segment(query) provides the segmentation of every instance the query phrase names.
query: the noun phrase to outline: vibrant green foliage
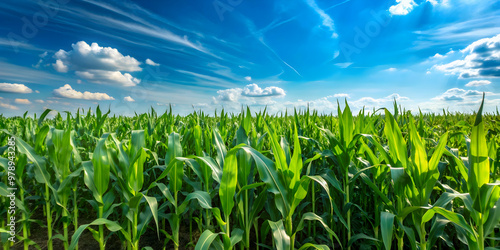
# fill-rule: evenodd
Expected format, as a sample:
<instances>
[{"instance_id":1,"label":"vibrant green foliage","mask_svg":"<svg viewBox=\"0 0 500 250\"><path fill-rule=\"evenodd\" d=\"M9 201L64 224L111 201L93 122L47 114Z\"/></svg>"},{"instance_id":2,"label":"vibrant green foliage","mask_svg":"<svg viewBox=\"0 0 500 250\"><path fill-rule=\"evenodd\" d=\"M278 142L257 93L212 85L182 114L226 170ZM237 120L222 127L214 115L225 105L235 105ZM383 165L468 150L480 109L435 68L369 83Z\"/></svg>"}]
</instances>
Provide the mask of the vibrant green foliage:
<instances>
[{"instance_id":1,"label":"vibrant green foliage","mask_svg":"<svg viewBox=\"0 0 500 250\"><path fill-rule=\"evenodd\" d=\"M38 118L0 116L0 180L0 203L8 204L7 187L9 160L16 163L16 185L22 192L17 193L17 238L25 248L46 246L29 238L34 223L42 224L48 250L59 240L65 249L76 249L82 236L87 233L95 237L100 249L106 249L110 239L119 239L124 249L141 249L149 244L156 249L184 248L205 249L325 249L340 248L401 249L458 248L481 249L499 247L500 229L500 127L498 114L483 114L483 102L476 114L416 114L403 110L395 103L393 113L386 109L367 113L364 109L354 116L347 102L335 114L322 114L309 110L269 115L266 110L252 114L248 107L236 115L222 111L211 116L200 111L184 116L174 115L171 108L159 117L155 111L131 117L111 116L97 108L95 114L78 110L74 117L69 113L48 119L49 109ZM0 234L4 249L11 248L6 228L7 210L0 208ZM10 136L15 136L16 154L9 159L8 148ZM88 224L78 225L78 217L83 213Z\"/></svg>"}]
</instances>

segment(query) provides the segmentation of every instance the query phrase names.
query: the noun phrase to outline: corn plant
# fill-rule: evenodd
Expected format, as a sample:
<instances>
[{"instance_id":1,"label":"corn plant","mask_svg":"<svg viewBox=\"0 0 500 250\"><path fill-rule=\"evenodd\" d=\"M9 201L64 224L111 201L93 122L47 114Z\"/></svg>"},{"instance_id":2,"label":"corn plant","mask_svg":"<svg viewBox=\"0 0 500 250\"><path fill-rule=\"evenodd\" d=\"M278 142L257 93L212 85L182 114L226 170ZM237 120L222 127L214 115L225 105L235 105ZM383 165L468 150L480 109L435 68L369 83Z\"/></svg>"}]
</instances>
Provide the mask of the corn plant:
<instances>
[{"instance_id":1,"label":"corn plant","mask_svg":"<svg viewBox=\"0 0 500 250\"><path fill-rule=\"evenodd\" d=\"M308 107L269 114L266 109L252 113L250 107L242 108L240 113L230 113L223 109L210 114L198 110L185 116L177 115L171 105L162 115L153 110L128 117L101 111L100 107L57 114L49 118L50 110L31 116L26 113L18 117L0 117L0 203L9 201L7 186L9 137L14 136L17 150L14 160L16 165L16 238L20 243L9 243L7 237L11 234L5 229L8 214L5 206L0 206L0 235L3 249L53 248L76 249L85 235L95 237L95 248L105 249L120 244L123 249L155 248L236 249L325 249L338 248L405 249L454 248L485 249L499 247L500 203L500 163L498 113L483 113L484 100L476 114L444 111L436 113L411 112L394 102L393 112L383 109L353 113L348 104L334 113L323 114ZM87 215L83 221L91 221L81 224L82 210Z\"/></svg>"}]
</instances>

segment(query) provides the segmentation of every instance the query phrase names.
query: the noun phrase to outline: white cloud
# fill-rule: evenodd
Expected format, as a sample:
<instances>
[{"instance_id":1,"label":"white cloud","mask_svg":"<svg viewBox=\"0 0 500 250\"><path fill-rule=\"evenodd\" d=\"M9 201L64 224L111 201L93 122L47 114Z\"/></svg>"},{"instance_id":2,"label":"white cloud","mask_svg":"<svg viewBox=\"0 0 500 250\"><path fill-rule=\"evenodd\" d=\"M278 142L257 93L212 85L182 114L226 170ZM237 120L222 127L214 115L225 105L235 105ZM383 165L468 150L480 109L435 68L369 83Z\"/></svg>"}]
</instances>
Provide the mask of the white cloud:
<instances>
[{"instance_id":1,"label":"white cloud","mask_svg":"<svg viewBox=\"0 0 500 250\"><path fill-rule=\"evenodd\" d=\"M141 71L140 62L129 55L125 56L120 53L117 49L109 47L101 47L96 43L88 44L84 41L80 41L72 45L72 50L68 51L60 50L54 54L56 61L53 65L54 69L59 72L67 72L70 70L74 70L78 76L92 82L102 84L119 85L125 87L134 86L140 82L140 80L131 76L129 73L122 73L122 71L131 72ZM149 59L145 61L148 63L156 64Z\"/></svg>"},{"instance_id":2,"label":"white cloud","mask_svg":"<svg viewBox=\"0 0 500 250\"><path fill-rule=\"evenodd\" d=\"M434 0L427 0L427 2L429 2L434 6L436 6L440 4L444 6L448 6L449 4L449 0L440 0L442 1Z\"/></svg>"},{"instance_id":3,"label":"white cloud","mask_svg":"<svg viewBox=\"0 0 500 250\"><path fill-rule=\"evenodd\" d=\"M443 93L433 98L427 102L420 103L419 106L423 112L439 112L445 109L451 112L473 112L477 111L482 100L483 92L478 91L474 90L466 90L458 88L452 88L447 90ZM490 92L484 92L486 96L485 99L485 110L494 110L494 107L499 106L500 104L499 94L497 94Z\"/></svg>"},{"instance_id":4,"label":"white cloud","mask_svg":"<svg viewBox=\"0 0 500 250\"><path fill-rule=\"evenodd\" d=\"M260 88L257 84L253 83L255 84L250 84L246 86L243 90L242 94L243 96L252 97L260 97L279 96L285 96L286 94L284 90L278 87L273 86L264 88L264 89Z\"/></svg>"},{"instance_id":5,"label":"white cloud","mask_svg":"<svg viewBox=\"0 0 500 250\"><path fill-rule=\"evenodd\" d=\"M435 59L439 59L447 57L444 55L442 55L438 53L435 54L435 55L430 58Z\"/></svg>"},{"instance_id":6,"label":"white cloud","mask_svg":"<svg viewBox=\"0 0 500 250\"><path fill-rule=\"evenodd\" d=\"M336 38L339 36L338 35L335 31L334 22L332 18L323 10L319 7L315 1L316 0L306 0L307 4L319 15L322 21L322 26L326 27L327 28L331 31L332 31L332 38Z\"/></svg>"},{"instance_id":7,"label":"white cloud","mask_svg":"<svg viewBox=\"0 0 500 250\"><path fill-rule=\"evenodd\" d=\"M15 101L15 103L20 104L25 104L23 105L31 104L31 102L27 99L22 99L16 98Z\"/></svg>"},{"instance_id":8,"label":"white cloud","mask_svg":"<svg viewBox=\"0 0 500 250\"><path fill-rule=\"evenodd\" d=\"M128 73L123 74L119 71L94 70L90 70L86 71L75 71L76 75L87 80L100 84L116 85L120 86L127 87L135 86L140 83L141 80L134 77Z\"/></svg>"},{"instance_id":9,"label":"white cloud","mask_svg":"<svg viewBox=\"0 0 500 250\"><path fill-rule=\"evenodd\" d=\"M361 98L355 101L351 102L354 107L363 108L361 107L374 108L378 108L385 107L389 105L395 100L399 103L410 100L410 98L403 96L400 95L396 93L392 94L382 98L364 97Z\"/></svg>"},{"instance_id":10,"label":"white cloud","mask_svg":"<svg viewBox=\"0 0 500 250\"><path fill-rule=\"evenodd\" d=\"M55 70L59 72L64 73L68 72L68 65L64 64L64 62L62 60L58 59L57 58L56 63L52 64Z\"/></svg>"},{"instance_id":11,"label":"white cloud","mask_svg":"<svg viewBox=\"0 0 500 250\"><path fill-rule=\"evenodd\" d=\"M395 68L391 67L391 68L386 69L383 71L389 72L393 72L397 71L397 68Z\"/></svg>"},{"instance_id":12,"label":"white cloud","mask_svg":"<svg viewBox=\"0 0 500 250\"><path fill-rule=\"evenodd\" d=\"M461 51L467 56L462 60L456 60L446 64L438 65L434 65L433 67L441 71L459 76L459 78L495 77L500 77L500 34L490 38L484 38L474 42Z\"/></svg>"},{"instance_id":13,"label":"white cloud","mask_svg":"<svg viewBox=\"0 0 500 250\"><path fill-rule=\"evenodd\" d=\"M130 96L126 96L125 98L124 96L124 101L131 102L135 102L135 100Z\"/></svg>"},{"instance_id":14,"label":"white cloud","mask_svg":"<svg viewBox=\"0 0 500 250\"><path fill-rule=\"evenodd\" d=\"M35 102L43 104L44 103L46 102L43 100L37 99L39 100L35 100Z\"/></svg>"},{"instance_id":15,"label":"white cloud","mask_svg":"<svg viewBox=\"0 0 500 250\"><path fill-rule=\"evenodd\" d=\"M349 101L348 103L354 113L355 112L360 109L365 108L369 110L375 108L392 107L392 103L395 98L398 103L403 103L410 100L408 97L401 96L395 93L388 96L380 98L368 97L363 97L357 100L353 101ZM349 95L342 93L339 94L325 97L314 100L304 101L306 100L298 100L294 102L289 101L282 104L287 108L305 108L309 106L309 108L317 110L319 112L325 112L327 113L335 111L337 108L337 99L333 100L328 98L335 97L348 97ZM283 110L283 108L277 107L271 107L270 111L274 109ZM340 104L343 105L342 101Z\"/></svg>"},{"instance_id":16,"label":"white cloud","mask_svg":"<svg viewBox=\"0 0 500 250\"><path fill-rule=\"evenodd\" d=\"M345 93L338 93L336 94L332 95L334 96L330 96L328 97L341 98L350 98L350 95Z\"/></svg>"},{"instance_id":17,"label":"white cloud","mask_svg":"<svg viewBox=\"0 0 500 250\"><path fill-rule=\"evenodd\" d=\"M32 93L33 91L28 87L23 84L11 83L0 83L0 92L22 93Z\"/></svg>"},{"instance_id":18,"label":"white cloud","mask_svg":"<svg viewBox=\"0 0 500 250\"><path fill-rule=\"evenodd\" d=\"M0 102L0 107L8 109L17 110L18 108L18 107L8 104Z\"/></svg>"},{"instance_id":19,"label":"white cloud","mask_svg":"<svg viewBox=\"0 0 500 250\"><path fill-rule=\"evenodd\" d=\"M447 101L447 102L452 101L463 101L471 97L479 98L481 97L483 92L478 91L474 90L466 90L458 88L451 88L453 89L448 89L447 91L440 95L432 99L434 100Z\"/></svg>"},{"instance_id":20,"label":"white cloud","mask_svg":"<svg viewBox=\"0 0 500 250\"><path fill-rule=\"evenodd\" d=\"M255 101L255 98L263 98L280 97L284 97L286 94L284 90L278 87L272 86L264 88L259 87L256 83L246 85L244 88L234 88L222 90L217 91L218 97L213 99L216 104L218 101L229 102L237 102L241 99L243 99Z\"/></svg>"},{"instance_id":21,"label":"white cloud","mask_svg":"<svg viewBox=\"0 0 500 250\"><path fill-rule=\"evenodd\" d=\"M150 59L148 59L150 58L146 59L145 63L152 66L158 66L161 64L156 63Z\"/></svg>"},{"instance_id":22,"label":"white cloud","mask_svg":"<svg viewBox=\"0 0 500 250\"><path fill-rule=\"evenodd\" d=\"M94 69L98 70L121 71L133 72L142 70L139 66L141 63L131 56L123 56L117 49L109 47L101 47L96 43L88 44L84 41L80 41L72 45L73 50L68 51L60 50L54 54L54 58L61 61L64 65L71 66L71 69L82 71L83 70L90 70Z\"/></svg>"},{"instance_id":23,"label":"white cloud","mask_svg":"<svg viewBox=\"0 0 500 250\"><path fill-rule=\"evenodd\" d=\"M393 15L406 15L412 11L415 6L417 6L417 4L412 0L396 0L396 2L397 4L392 6L389 8L389 12Z\"/></svg>"},{"instance_id":24,"label":"white cloud","mask_svg":"<svg viewBox=\"0 0 500 250\"><path fill-rule=\"evenodd\" d=\"M245 80L250 81L252 80L251 76L247 76L246 75Z\"/></svg>"},{"instance_id":25,"label":"white cloud","mask_svg":"<svg viewBox=\"0 0 500 250\"><path fill-rule=\"evenodd\" d=\"M59 88L54 90L53 92L55 96L73 99L95 100L114 100L114 98L105 93L93 93L86 91L82 93L73 89L72 88L69 84L65 84L65 85Z\"/></svg>"},{"instance_id":26,"label":"white cloud","mask_svg":"<svg viewBox=\"0 0 500 250\"><path fill-rule=\"evenodd\" d=\"M487 80L476 80L468 82L465 86L469 87L478 86L486 85L491 84L491 81Z\"/></svg>"}]
</instances>

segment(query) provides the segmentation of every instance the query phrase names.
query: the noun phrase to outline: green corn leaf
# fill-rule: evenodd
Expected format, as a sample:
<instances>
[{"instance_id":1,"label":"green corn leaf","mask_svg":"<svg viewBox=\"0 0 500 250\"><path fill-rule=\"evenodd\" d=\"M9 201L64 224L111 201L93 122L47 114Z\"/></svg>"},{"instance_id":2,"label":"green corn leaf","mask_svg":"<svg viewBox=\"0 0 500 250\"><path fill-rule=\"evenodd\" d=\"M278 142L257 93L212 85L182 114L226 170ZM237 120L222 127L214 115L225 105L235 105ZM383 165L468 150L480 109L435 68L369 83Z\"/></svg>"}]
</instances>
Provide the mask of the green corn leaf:
<instances>
[{"instance_id":1,"label":"green corn leaf","mask_svg":"<svg viewBox=\"0 0 500 250\"><path fill-rule=\"evenodd\" d=\"M273 234L273 239L275 243L276 249L281 249L285 250L286 249L290 249L290 236L287 235L282 220L275 222L268 220L268 222Z\"/></svg>"},{"instance_id":2,"label":"green corn leaf","mask_svg":"<svg viewBox=\"0 0 500 250\"><path fill-rule=\"evenodd\" d=\"M310 212L304 214L303 215L296 229L296 232L293 234L295 234L300 231L304 228L304 224L306 220L312 221L313 220L320 222L321 224L328 233L336 239L340 246L342 246L342 244L337 235L334 231L330 229L326 223L323 218L314 213Z\"/></svg>"},{"instance_id":3,"label":"green corn leaf","mask_svg":"<svg viewBox=\"0 0 500 250\"><path fill-rule=\"evenodd\" d=\"M324 245L318 245L310 243L307 243L303 245L298 249L301 250L311 249L324 250L330 250L330 248L328 246Z\"/></svg>"},{"instance_id":4,"label":"green corn leaf","mask_svg":"<svg viewBox=\"0 0 500 250\"><path fill-rule=\"evenodd\" d=\"M385 212L381 212L380 221L380 226L383 242L386 250L390 250L391 249L393 232L394 220L395 215L391 213Z\"/></svg>"},{"instance_id":5,"label":"green corn leaf","mask_svg":"<svg viewBox=\"0 0 500 250\"><path fill-rule=\"evenodd\" d=\"M484 102L484 93L483 95L483 99L479 108L473 128L472 127L469 161L470 166L468 174L468 189L474 204L475 209L481 212L484 212L485 204L479 203L476 200L478 199L480 188L485 184L489 182L490 167L488 157L488 150L486 142L482 113Z\"/></svg>"},{"instance_id":6,"label":"green corn leaf","mask_svg":"<svg viewBox=\"0 0 500 250\"><path fill-rule=\"evenodd\" d=\"M168 146L167 153L165 159L166 164L169 164L174 158L182 156L182 149L180 141L180 134L173 132L168 137ZM184 174L183 169L183 163L178 161L170 171L170 179L169 186L173 193L176 193L181 190L182 186L182 179Z\"/></svg>"},{"instance_id":7,"label":"green corn leaf","mask_svg":"<svg viewBox=\"0 0 500 250\"><path fill-rule=\"evenodd\" d=\"M106 144L105 145L108 135L109 134L104 134L102 138L100 138L92 156L93 172L93 179L96 190L101 197L102 197L108 188L110 173L110 166L107 149Z\"/></svg>"},{"instance_id":8,"label":"green corn leaf","mask_svg":"<svg viewBox=\"0 0 500 250\"><path fill-rule=\"evenodd\" d=\"M391 166L394 167L407 167L407 149L405 140L404 140L399 126L394 118L390 112L385 108L385 126L384 131L388 141L389 149L394 160L398 164L402 164L399 166Z\"/></svg>"},{"instance_id":9,"label":"green corn leaf","mask_svg":"<svg viewBox=\"0 0 500 250\"><path fill-rule=\"evenodd\" d=\"M178 207L179 214L185 212L185 210L189 202L190 201L194 199L198 200L199 205L203 208L206 209L212 209L211 202L211 198L209 194L207 192L203 191L195 191L192 193L188 194L188 196L184 199L183 203Z\"/></svg>"},{"instance_id":10,"label":"green corn leaf","mask_svg":"<svg viewBox=\"0 0 500 250\"><path fill-rule=\"evenodd\" d=\"M211 245L214 240L220 233L214 233L211 231L207 229L201 235L195 247L195 250L209 250Z\"/></svg>"},{"instance_id":11,"label":"green corn leaf","mask_svg":"<svg viewBox=\"0 0 500 250\"><path fill-rule=\"evenodd\" d=\"M236 154L240 148L237 147L232 149L228 152L224 161L224 166L219 191L219 196L221 201L223 213L227 218L231 213L231 211L234 206L234 197L236 189L237 181L237 175L238 171L237 160Z\"/></svg>"},{"instance_id":12,"label":"green corn leaf","mask_svg":"<svg viewBox=\"0 0 500 250\"><path fill-rule=\"evenodd\" d=\"M348 243L348 247L349 247L356 241L361 239L368 240L372 241L379 242L379 240L375 238L374 238L362 233L358 233L360 234L353 235L349 241Z\"/></svg>"},{"instance_id":13,"label":"green corn leaf","mask_svg":"<svg viewBox=\"0 0 500 250\"><path fill-rule=\"evenodd\" d=\"M469 234L475 235L475 232L473 228L469 225L467 223L463 216L454 212L446 210L446 209L439 207L432 207L425 213L422 219L422 224L430 220L434 215L436 213L443 215L444 217L450 221L466 230Z\"/></svg>"},{"instance_id":14,"label":"green corn leaf","mask_svg":"<svg viewBox=\"0 0 500 250\"><path fill-rule=\"evenodd\" d=\"M231 247L233 247L239 242L243 239L244 230L237 228L232 230L230 239L231 245Z\"/></svg>"},{"instance_id":15,"label":"green corn leaf","mask_svg":"<svg viewBox=\"0 0 500 250\"><path fill-rule=\"evenodd\" d=\"M121 231L125 238L130 241L130 237L122 227L117 223L116 222L101 218L95 220L89 224L82 225L76 230L71 239L71 243L69 247L69 250L73 250L77 246L79 239L84 231L86 229L90 226L101 225L106 225L107 228L112 232Z\"/></svg>"},{"instance_id":16,"label":"green corn leaf","mask_svg":"<svg viewBox=\"0 0 500 250\"><path fill-rule=\"evenodd\" d=\"M156 224L156 229L159 239L159 233L158 214L158 209L157 198L144 195L143 195L145 199L148 204Z\"/></svg>"}]
</instances>

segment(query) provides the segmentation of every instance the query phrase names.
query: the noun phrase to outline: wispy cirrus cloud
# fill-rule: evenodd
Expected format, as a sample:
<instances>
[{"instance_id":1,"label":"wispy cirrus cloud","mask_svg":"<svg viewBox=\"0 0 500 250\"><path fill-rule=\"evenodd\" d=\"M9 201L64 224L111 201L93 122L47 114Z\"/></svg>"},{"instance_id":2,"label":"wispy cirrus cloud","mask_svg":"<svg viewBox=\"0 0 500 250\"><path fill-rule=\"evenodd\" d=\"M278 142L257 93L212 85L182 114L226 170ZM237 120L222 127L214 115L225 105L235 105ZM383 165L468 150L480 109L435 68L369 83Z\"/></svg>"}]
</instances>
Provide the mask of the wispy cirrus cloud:
<instances>
[{"instance_id":1,"label":"wispy cirrus cloud","mask_svg":"<svg viewBox=\"0 0 500 250\"><path fill-rule=\"evenodd\" d=\"M332 32L332 37L337 39L338 35L335 31L334 21L333 20L324 10L319 7L315 0L306 0L306 2L308 5L310 7L318 14L322 21L322 26L323 26L327 28Z\"/></svg>"}]
</instances>

